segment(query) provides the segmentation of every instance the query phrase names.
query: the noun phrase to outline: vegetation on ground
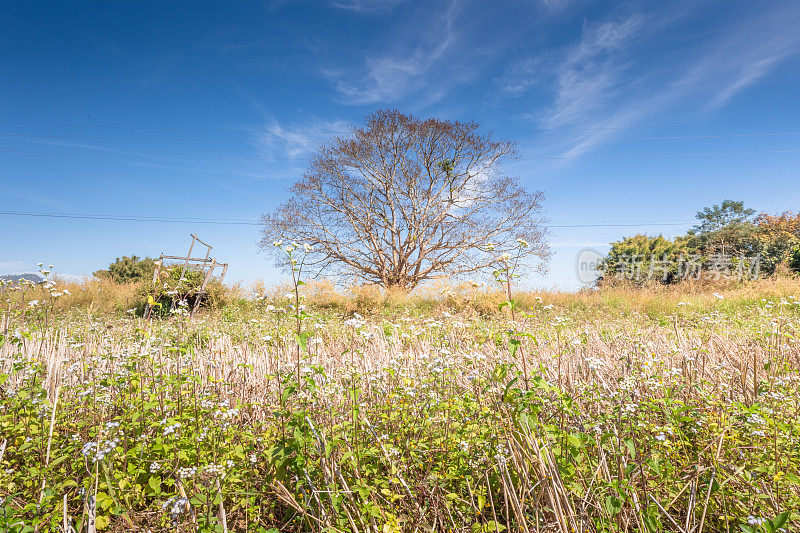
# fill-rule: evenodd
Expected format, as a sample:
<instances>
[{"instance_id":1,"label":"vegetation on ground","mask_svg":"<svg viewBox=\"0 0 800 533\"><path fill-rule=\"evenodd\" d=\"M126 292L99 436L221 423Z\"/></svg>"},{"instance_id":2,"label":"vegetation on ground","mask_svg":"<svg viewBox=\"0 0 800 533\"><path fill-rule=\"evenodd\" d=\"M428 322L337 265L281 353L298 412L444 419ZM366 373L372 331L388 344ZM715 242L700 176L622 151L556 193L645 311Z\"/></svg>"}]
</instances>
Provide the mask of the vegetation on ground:
<instances>
[{"instance_id":1,"label":"vegetation on ground","mask_svg":"<svg viewBox=\"0 0 800 533\"><path fill-rule=\"evenodd\" d=\"M676 283L690 279L752 279L790 272L800 273L800 215L787 211L777 216L762 213L755 217L756 210L745 208L743 202L725 200L720 204L705 208L697 213L698 223L684 235L680 235L671 240L662 236L634 235L613 243L601 266L603 281L622 278L637 284Z\"/></svg>"},{"instance_id":2,"label":"vegetation on ground","mask_svg":"<svg viewBox=\"0 0 800 533\"><path fill-rule=\"evenodd\" d=\"M635 290L619 286L576 294L528 295L466 287L439 298L437 305L385 300L359 314L342 305L313 307L299 275L283 294L236 302L191 318L179 309L161 319L75 306L75 292L61 285L4 287L0 347L0 525L7 531L87 531L91 526L108 531L621 531L792 531L800 522L800 374L800 282L786 279L705 290L702 286ZM473 302L492 297L485 313Z\"/></svg>"}]
</instances>

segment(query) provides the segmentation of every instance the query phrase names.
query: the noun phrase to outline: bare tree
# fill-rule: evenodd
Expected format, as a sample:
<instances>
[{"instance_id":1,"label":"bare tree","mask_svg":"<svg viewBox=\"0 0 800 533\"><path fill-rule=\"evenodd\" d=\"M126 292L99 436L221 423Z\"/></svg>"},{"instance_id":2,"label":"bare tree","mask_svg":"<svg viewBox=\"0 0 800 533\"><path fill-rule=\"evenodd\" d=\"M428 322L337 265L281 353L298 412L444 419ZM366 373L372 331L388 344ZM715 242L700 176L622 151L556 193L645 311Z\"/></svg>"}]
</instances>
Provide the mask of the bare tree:
<instances>
[{"instance_id":1,"label":"bare tree","mask_svg":"<svg viewBox=\"0 0 800 533\"><path fill-rule=\"evenodd\" d=\"M392 110L381 110L367 116L365 126L353 128L351 136L336 138L313 153L303 177L291 187L289 199L270 214L264 214L261 246L269 251L275 241L303 243L312 247L305 259L306 266L337 275L350 275L365 282L411 290L421 282L434 276L471 274L499 264L501 257L518 259L540 267L549 254L540 215L543 193L526 191L517 180L501 173L502 161L516 156L516 144L492 139L492 134L480 134L476 123L454 122L432 118L424 120Z\"/></svg>"}]
</instances>

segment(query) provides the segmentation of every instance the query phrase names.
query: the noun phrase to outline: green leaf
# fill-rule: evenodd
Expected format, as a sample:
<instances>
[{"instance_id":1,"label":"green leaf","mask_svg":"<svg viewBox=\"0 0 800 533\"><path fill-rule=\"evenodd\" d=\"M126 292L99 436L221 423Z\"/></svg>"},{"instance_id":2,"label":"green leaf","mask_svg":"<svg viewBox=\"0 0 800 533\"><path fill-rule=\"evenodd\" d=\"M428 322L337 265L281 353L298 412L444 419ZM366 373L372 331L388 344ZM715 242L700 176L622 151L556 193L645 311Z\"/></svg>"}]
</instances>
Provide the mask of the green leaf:
<instances>
[{"instance_id":1,"label":"green leaf","mask_svg":"<svg viewBox=\"0 0 800 533\"><path fill-rule=\"evenodd\" d=\"M625 438L624 443L631 457L631 458L635 459L636 455L635 449L635 445L633 439L626 439Z\"/></svg>"},{"instance_id":2,"label":"green leaf","mask_svg":"<svg viewBox=\"0 0 800 533\"><path fill-rule=\"evenodd\" d=\"M160 485L161 487L161 480L160 476L151 476L148 481L148 484L153 491L157 494L160 494L161 490Z\"/></svg>"},{"instance_id":3,"label":"green leaf","mask_svg":"<svg viewBox=\"0 0 800 533\"><path fill-rule=\"evenodd\" d=\"M295 338L298 343L300 347L301 351L305 352L307 348L307 341L310 335L310 332L301 332L303 333L295 334Z\"/></svg>"},{"instance_id":4,"label":"green leaf","mask_svg":"<svg viewBox=\"0 0 800 533\"><path fill-rule=\"evenodd\" d=\"M789 511L785 511L777 516L773 521L773 525L776 530L782 528L787 522L789 518Z\"/></svg>"},{"instance_id":5,"label":"green leaf","mask_svg":"<svg viewBox=\"0 0 800 533\"><path fill-rule=\"evenodd\" d=\"M56 459L49 464L50 468L57 466L62 463L70 457L66 455L60 457Z\"/></svg>"},{"instance_id":6,"label":"green leaf","mask_svg":"<svg viewBox=\"0 0 800 533\"><path fill-rule=\"evenodd\" d=\"M622 501L618 498L610 494L605 497L605 508L608 513L613 516L617 514L621 511L622 507Z\"/></svg>"}]
</instances>

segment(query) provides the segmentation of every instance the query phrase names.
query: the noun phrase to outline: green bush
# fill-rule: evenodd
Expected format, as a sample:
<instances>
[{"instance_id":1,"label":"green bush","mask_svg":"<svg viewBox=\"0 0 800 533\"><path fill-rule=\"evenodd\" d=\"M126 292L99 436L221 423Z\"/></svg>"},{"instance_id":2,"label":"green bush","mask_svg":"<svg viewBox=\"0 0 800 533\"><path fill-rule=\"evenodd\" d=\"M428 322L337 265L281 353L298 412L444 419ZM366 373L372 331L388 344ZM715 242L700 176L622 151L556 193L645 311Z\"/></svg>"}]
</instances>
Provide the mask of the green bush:
<instances>
[{"instance_id":1,"label":"green bush","mask_svg":"<svg viewBox=\"0 0 800 533\"><path fill-rule=\"evenodd\" d=\"M800 273L800 245L797 245L792 251L790 255L789 262L789 266L794 273Z\"/></svg>"},{"instance_id":2,"label":"green bush","mask_svg":"<svg viewBox=\"0 0 800 533\"><path fill-rule=\"evenodd\" d=\"M185 270L183 264L178 264L168 267L164 267L159 271L158 278L155 284L151 282L143 283L140 289L141 300L137 306L137 315L142 315L150 304L153 308L154 314L158 316L166 316L181 302L181 306L191 309L195 304L206 273L197 265L188 265ZM220 282L218 278L212 277L206 287L200 305L205 308L219 308L229 303L230 298L226 287Z\"/></svg>"},{"instance_id":3,"label":"green bush","mask_svg":"<svg viewBox=\"0 0 800 533\"><path fill-rule=\"evenodd\" d=\"M664 283L671 283L678 280L681 273L680 269L679 260L689 252L685 239L669 240L661 236L634 235L613 243L608 254L601 264L602 275L604 279L618 278L640 283L644 283L648 279Z\"/></svg>"},{"instance_id":4,"label":"green bush","mask_svg":"<svg viewBox=\"0 0 800 533\"><path fill-rule=\"evenodd\" d=\"M106 278L118 283L138 282L151 279L155 268L155 260L148 257L142 259L135 255L118 258L109 265L108 269L94 272L95 277Z\"/></svg>"},{"instance_id":5,"label":"green bush","mask_svg":"<svg viewBox=\"0 0 800 533\"><path fill-rule=\"evenodd\" d=\"M786 266L795 271L800 271L800 255L797 250L800 239L800 217L789 210L777 216L762 213L753 220L754 210L745 208L743 202L725 200L721 204L705 208L695 215L699 222L684 235L671 240L658 236L637 235L612 243L609 253L602 263L603 281L616 278L642 285L648 282L672 283L684 279L726 280L735 279L742 281L773 275L786 270Z\"/></svg>"}]
</instances>

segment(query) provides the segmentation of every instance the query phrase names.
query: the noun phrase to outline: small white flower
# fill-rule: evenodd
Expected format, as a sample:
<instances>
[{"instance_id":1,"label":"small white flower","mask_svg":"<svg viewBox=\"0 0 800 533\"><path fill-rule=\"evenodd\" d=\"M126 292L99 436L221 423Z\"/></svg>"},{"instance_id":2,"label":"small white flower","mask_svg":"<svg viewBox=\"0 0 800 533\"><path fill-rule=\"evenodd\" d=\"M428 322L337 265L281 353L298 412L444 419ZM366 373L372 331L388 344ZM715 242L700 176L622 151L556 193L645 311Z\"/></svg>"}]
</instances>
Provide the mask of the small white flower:
<instances>
[{"instance_id":1,"label":"small white flower","mask_svg":"<svg viewBox=\"0 0 800 533\"><path fill-rule=\"evenodd\" d=\"M759 415L757 414L753 414L749 416L748 415L747 421L748 423L753 424L764 424L765 420Z\"/></svg>"},{"instance_id":2,"label":"small white flower","mask_svg":"<svg viewBox=\"0 0 800 533\"><path fill-rule=\"evenodd\" d=\"M178 469L178 474L180 478L189 478L194 476L197 472L197 468L195 467L183 467Z\"/></svg>"}]
</instances>

